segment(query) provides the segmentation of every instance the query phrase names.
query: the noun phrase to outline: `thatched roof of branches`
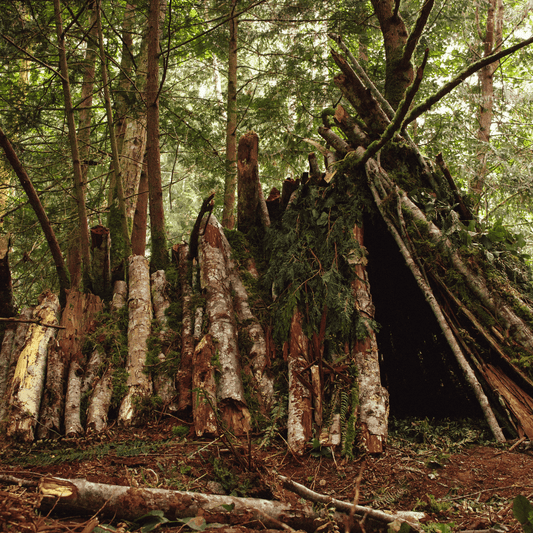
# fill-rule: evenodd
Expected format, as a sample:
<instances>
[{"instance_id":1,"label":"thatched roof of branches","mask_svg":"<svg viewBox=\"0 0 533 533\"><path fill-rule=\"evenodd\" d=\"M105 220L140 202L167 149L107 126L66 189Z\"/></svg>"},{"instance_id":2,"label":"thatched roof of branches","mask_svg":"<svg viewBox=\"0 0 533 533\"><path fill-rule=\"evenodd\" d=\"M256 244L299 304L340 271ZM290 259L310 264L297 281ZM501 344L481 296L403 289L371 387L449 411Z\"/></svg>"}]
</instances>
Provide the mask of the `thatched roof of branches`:
<instances>
[{"instance_id":1,"label":"thatched roof of branches","mask_svg":"<svg viewBox=\"0 0 533 533\"><path fill-rule=\"evenodd\" d=\"M476 70L472 65L434 98L410 110L413 98L422 78L424 63L418 70L414 82L395 112L367 79L354 58L344 49L350 62L336 52L331 52L341 72L334 80L348 103L324 112L320 134L327 144L308 141L325 158L326 172L319 171L316 155L310 154L310 172L305 173L281 220L274 223L270 238L270 267L266 277L276 297L274 322L280 342L291 338L295 320L293 310L297 305L308 340L318 336L312 360L324 359L339 383L343 375L357 375L361 419L368 443L386 437L387 395L379 383L379 365L392 402L399 402L404 415L414 403L425 404L418 414L452 414L438 402L458 405L457 414L483 413L496 439L503 442L508 436L533 436L533 385L531 367L533 359L533 307L530 272L519 253L520 239L499 224L489 228L482 226L456 186L441 156L435 162L427 161L406 133L406 125ZM378 373L378 381L364 382L371 373Z\"/></svg>"}]
</instances>

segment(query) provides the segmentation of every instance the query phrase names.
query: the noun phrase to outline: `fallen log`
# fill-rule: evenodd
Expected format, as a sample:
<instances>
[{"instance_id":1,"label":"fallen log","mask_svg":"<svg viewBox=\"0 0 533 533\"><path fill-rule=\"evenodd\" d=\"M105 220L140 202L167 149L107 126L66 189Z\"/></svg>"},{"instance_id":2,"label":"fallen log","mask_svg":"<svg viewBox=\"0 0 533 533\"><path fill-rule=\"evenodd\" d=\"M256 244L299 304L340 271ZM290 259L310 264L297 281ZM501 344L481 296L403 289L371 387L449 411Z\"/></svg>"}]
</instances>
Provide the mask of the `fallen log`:
<instances>
[{"instance_id":1,"label":"fallen log","mask_svg":"<svg viewBox=\"0 0 533 533\"><path fill-rule=\"evenodd\" d=\"M72 513L102 514L124 520L134 520L152 510L162 510L169 520L189 517L202 516L207 523L232 524L244 524L251 529L276 528L281 523L296 529L315 532L320 523L320 516L313 510L311 505L296 505L263 499L245 498L152 488L137 488L89 482L83 479L44 478L40 483L39 490L42 497L41 509ZM337 519L340 524L343 517L338 514Z\"/></svg>"}]
</instances>

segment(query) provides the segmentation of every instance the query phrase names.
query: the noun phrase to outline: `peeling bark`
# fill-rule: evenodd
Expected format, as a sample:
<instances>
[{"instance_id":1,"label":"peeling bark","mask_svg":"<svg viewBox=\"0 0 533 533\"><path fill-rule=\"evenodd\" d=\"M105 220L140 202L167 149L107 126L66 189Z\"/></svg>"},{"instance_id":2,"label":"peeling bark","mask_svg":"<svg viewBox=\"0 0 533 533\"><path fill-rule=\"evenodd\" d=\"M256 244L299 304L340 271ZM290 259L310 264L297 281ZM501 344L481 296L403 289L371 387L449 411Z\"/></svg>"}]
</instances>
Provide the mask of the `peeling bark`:
<instances>
[{"instance_id":1,"label":"peeling bark","mask_svg":"<svg viewBox=\"0 0 533 533\"><path fill-rule=\"evenodd\" d=\"M187 273L189 265L188 259L189 247L185 244L181 244L173 248L178 264L182 301L182 327L181 338L182 338L180 367L177 373L176 380L179 387L178 407L178 411L183 412L191 409L192 405L192 366L195 344L195 340L193 336L193 327L194 321L192 305L192 290L188 280Z\"/></svg>"},{"instance_id":2,"label":"peeling bark","mask_svg":"<svg viewBox=\"0 0 533 533\"><path fill-rule=\"evenodd\" d=\"M151 288L154 316L161 328L159 334L163 348L168 348L171 342L172 333L168 327L168 320L165 313L171 303L167 293L168 284L164 270L160 270L153 273L151 277ZM165 373L159 373L154 378L154 389L156 393L161 399L165 407L172 411L177 411L177 405L174 401L177 395L174 379ZM159 356L162 363L166 360L163 351Z\"/></svg>"},{"instance_id":3,"label":"peeling bark","mask_svg":"<svg viewBox=\"0 0 533 533\"><path fill-rule=\"evenodd\" d=\"M27 442L33 441L35 428L37 422L45 378L48 343L58 330L32 323L28 329L24 345L19 357L10 391L9 409L10 413L7 433L9 437L16 437ZM35 309L34 317L46 323L57 324L57 314L59 310L59 300L52 292L46 292L41 297L40 305Z\"/></svg>"},{"instance_id":4,"label":"peeling bark","mask_svg":"<svg viewBox=\"0 0 533 533\"><path fill-rule=\"evenodd\" d=\"M288 358L289 386L289 399L287 427L288 431L288 444L293 453L297 455L303 455L307 444L310 440L312 435L312 415L310 390L302 383L304 370L308 365L308 358L309 342L303 332L303 318L301 312L296 308L293 314L290 331L290 344Z\"/></svg>"},{"instance_id":5,"label":"peeling bark","mask_svg":"<svg viewBox=\"0 0 533 533\"><path fill-rule=\"evenodd\" d=\"M212 336L208 334L202 340L195 349L192 362L192 401L194 426L196 435L200 437L205 434L210 435L214 435L218 434L218 428L215 411L217 407L215 372L214 361L215 363L217 349Z\"/></svg>"},{"instance_id":6,"label":"peeling bark","mask_svg":"<svg viewBox=\"0 0 533 533\"><path fill-rule=\"evenodd\" d=\"M231 286L227 269L221 234L218 223L214 222L212 216L201 239L200 250L201 284L205 291L207 300L206 311L209 318L209 332L217 342L220 377L217 390L217 398L222 418L235 435L241 435L247 433L250 429L250 415L246 404L243 385L241 379L241 369L237 338L238 334L234 316L231 292Z\"/></svg>"},{"instance_id":7,"label":"peeling bark","mask_svg":"<svg viewBox=\"0 0 533 533\"><path fill-rule=\"evenodd\" d=\"M83 479L44 478L40 484L40 492L43 497L41 507L46 510L51 508L72 513L85 513L94 514L100 511L107 515L126 520L133 520L153 510L163 510L167 518L171 519L202 516L207 523L246 524L247 528L260 529L266 527L279 527L280 522L294 528L314 533L322 521L318 521L319 516L315 513L310 505L293 505L270 500L226 496L151 488L136 488L88 482Z\"/></svg>"},{"instance_id":8,"label":"peeling bark","mask_svg":"<svg viewBox=\"0 0 533 533\"><path fill-rule=\"evenodd\" d=\"M138 414L135 410L135 402L139 401L150 396L152 392L152 386L150 378L144 371L146 360L147 348L146 343L151 331L152 310L150 288L149 266L146 258L142 256L130 256L129 261L129 278L130 282L129 291L128 357L126 367L128 374L127 386L128 391L121 404L118 417L119 424L123 426L133 425L139 422Z\"/></svg>"},{"instance_id":9,"label":"peeling bark","mask_svg":"<svg viewBox=\"0 0 533 533\"><path fill-rule=\"evenodd\" d=\"M367 334L366 338L355 341L352 352L358 371L359 401L359 408L362 432L362 441L367 450L371 453L381 453L386 443L388 422L389 404L387 391L381 384L378 346L375 332L372 328L375 310L372 300L367 272L365 267L366 259L361 253L353 256L362 255L353 266L356 274L356 278L352 285L357 309L359 313L360 320L363 320ZM363 228L356 226L353 231L355 240L359 243L360 250L364 250L363 233Z\"/></svg>"},{"instance_id":10,"label":"peeling bark","mask_svg":"<svg viewBox=\"0 0 533 533\"><path fill-rule=\"evenodd\" d=\"M103 302L97 295L82 293L75 289L68 292L67 304L62 317L62 324L67 328L59 340L59 344L63 359L68 367L68 379L65 400L65 435L74 436L83 434L80 411L83 381L87 359L82 350L85 337L90 329L94 327L94 322L96 314L103 309ZM54 385L57 389L59 385Z\"/></svg>"}]
</instances>

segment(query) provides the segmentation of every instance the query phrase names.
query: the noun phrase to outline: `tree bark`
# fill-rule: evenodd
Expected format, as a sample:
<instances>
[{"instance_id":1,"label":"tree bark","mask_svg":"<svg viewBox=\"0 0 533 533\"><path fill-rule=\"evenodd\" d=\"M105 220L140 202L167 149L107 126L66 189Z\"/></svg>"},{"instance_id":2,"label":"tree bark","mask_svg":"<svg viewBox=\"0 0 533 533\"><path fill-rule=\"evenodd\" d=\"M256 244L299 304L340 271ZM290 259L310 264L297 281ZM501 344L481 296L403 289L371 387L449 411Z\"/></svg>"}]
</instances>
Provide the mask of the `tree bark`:
<instances>
[{"instance_id":1,"label":"tree bark","mask_svg":"<svg viewBox=\"0 0 533 533\"><path fill-rule=\"evenodd\" d=\"M252 132L248 132L240 138L238 146L237 159L238 180L237 229L245 234L251 229L256 226L258 221L259 195L260 185L258 171L258 137L256 133Z\"/></svg>"},{"instance_id":2,"label":"tree bark","mask_svg":"<svg viewBox=\"0 0 533 533\"><path fill-rule=\"evenodd\" d=\"M192 365L195 346L195 341L193 335L193 328L194 320L192 304L192 290L188 278L189 260L188 262L189 247L184 243L173 247L178 266L182 304L182 314L183 312L181 338L182 338L180 367L177 373L176 380L179 386L178 411L182 412L189 411L192 407Z\"/></svg>"},{"instance_id":3,"label":"tree bark","mask_svg":"<svg viewBox=\"0 0 533 533\"><path fill-rule=\"evenodd\" d=\"M168 266L169 260L167 246L161 177L160 149L159 140L159 93L160 89L159 74L159 28L162 5L161 0L151 0L149 16L148 51L147 102L147 167L149 191L150 221L151 229L151 270L163 270Z\"/></svg>"},{"instance_id":4,"label":"tree bark","mask_svg":"<svg viewBox=\"0 0 533 533\"><path fill-rule=\"evenodd\" d=\"M60 301L62 306L66 301L66 291L69 287L69 279L68 274L58 242L50 222L38 195L31 181L22 164L9 141L2 130L0 128L0 145L3 149L20 182L39 221L47 242L54 261L59 281L60 291Z\"/></svg>"},{"instance_id":5,"label":"tree bark","mask_svg":"<svg viewBox=\"0 0 533 533\"><path fill-rule=\"evenodd\" d=\"M31 324L19 357L10 389L9 412L9 420L7 431L8 437L16 437L26 442L33 442L45 379L48 345L57 330L36 324ZM57 324L57 315L59 311L59 300L52 292L42 294L40 305L35 309L34 317L46 323Z\"/></svg>"},{"instance_id":6,"label":"tree bark","mask_svg":"<svg viewBox=\"0 0 533 533\"><path fill-rule=\"evenodd\" d=\"M235 222L234 218L235 196L235 192L237 177L237 96L237 69L238 63L237 59L238 41L238 19L235 14L238 0L231 0L231 9L229 23L229 49L228 72L227 107L226 144L226 168L224 196L224 205L222 219L222 225L226 228L233 229Z\"/></svg>"},{"instance_id":7,"label":"tree bark","mask_svg":"<svg viewBox=\"0 0 533 533\"><path fill-rule=\"evenodd\" d=\"M217 397L222 419L226 422L229 429L236 435L246 434L250 428L250 416L246 403L243 385L241 379L241 369L237 338L238 334L234 316L229 275L226 266L227 262L223 248L222 235L218 224L212 216L205 229L201 239L199 256L200 262L202 287L205 291L207 300L206 311L209 318L209 332L218 343L219 367L220 376L217 391Z\"/></svg>"},{"instance_id":8,"label":"tree bark","mask_svg":"<svg viewBox=\"0 0 533 533\"><path fill-rule=\"evenodd\" d=\"M216 354L217 348L214 343L212 335L206 334L197 346L193 354L192 367L192 397L193 417L195 432L196 436L200 437L204 435L217 435L218 431L217 416L216 412L217 408L217 387L215 377L215 370L214 363L216 359Z\"/></svg>"},{"instance_id":9,"label":"tree bark","mask_svg":"<svg viewBox=\"0 0 533 533\"><path fill-rule=\"evenodd\" d=\"M15 315L15 307L13 299L13 291L11 273L9 262L9 256L10 240L9 236L0 236L0 317L10 317Z\"/></svg>"},{"instance_id":10,"label":"tree bark","mask_svg":"<svg viewBox=\"0 0 533 533\"><path fill-rule=\"evenodd\" d=\"M152 308L151 302L149 268L147 259L142 256L131 256L129 260L129 298L128 355L126 367L128 374L127 384L128 391L121 404L118 417L119 424L123 426L136 425L140 420L140 413L136 406L136 402L141 402L152 394L152 384L149 376L144 372L147 352L147 340L151 332Z\"/></svg>"},{"instance_id":11,"label":"tree bark","mask_svg":"<svg viewBox=\"0 0 533 533\"><path fill-rule=\"evenodd\" d=\"M149 196L147 172L143 170L140 175L135 213L133 218L132 241L132 249L133 255L145 255L146 247L147 224L148 216L148 196Z\"/></svg>"},{"instance_id":12,"label":"tree bark","mask_svg":"<svg viewBox=\"0 0 533 533\"><path fill-rule=\"evenodd\" d=\"M110 257L111 241L109 229L100 225L91 228L91 253L92 257L91 266L91 274L93 293L97 295L103 300L108 301L111 297L112 293L111 276L111 261Z\"/></svg>"},{"instance_id":13,"label":"tree bark","mask_svg":"<svg viewBox=\"0 0 533 533\"><path fill-rule=\"evenodd\" d=\"M247 528L260 529L267 527L279 528L280 522L293 528L313 532L321 523L311 506L293 505L270 500L204 494L200 493L150 488L136 488L88 482L83 479L44 478L40 485L40 492L43 496L42 509L52 508L71 513L88 513L92 515L102 510L106 515L125 520L133 520L155 509L164 510L166 518L172 519L201 516L209 523L246 524Z\"/></svg>"},{"instance_id":14,"label":"tree bark","mask_svg":"<svg viewBox=\"0 0 533 533\"><path fill-rule=\"evenodd\" d=\"M66 363L68 370L68 379L65 400L65 434L70 437L83 434L80 411L83 381L87 363L87 359L82 350L86 335L94 326L95 315L103 309L103 302L98 296L80 292L75 288L69 292L62 323L67 328L59 340L59 344L63 359ZM53 386L57 389L59 384Z\"/></svg>"},{"instance_id":15,"label":"tree bark","mask_svg":"<svg viewBox=\"0 0 533 533\"><path fill-rule=\"evenodd\" d=\"M166 312L171 303L167 292L168 286L164 270L160 270L151 274L151 288L154 316L160 328L159 333L163 351L158 355L162 365L166 361L166 356L164 352L168 350L173 340L174 333L169 330ZM164 408L173 411L177 411L177 404L175 401L177 394L176 388L174 382L174 376L170 377L167 372L160 372L155 375L153 381L155 393L161 398Z\"/></svg>"},{"instance_id":16,"label":"tree bark","mask_svg":"<svg viewBox=\"0 0 533 533\"><path fill-rule=\"evenodd\" d=\"M355 226L353 230L355 240L359 246L359 252L352 255L359 258L353 264L356 276L352 285L357 309L359 313L359 320L363 321L367 334L365 338L356 340L352 349L352 354L358 369L359 406L362 434L361 442L370 453L382 453L386 444L388 423L389 403L388 392L381 384L378 346L375 332L372 328L375 310L372 300L366 267L366 259L363 253L364 247L364 233L362 227Z\"/></svg>"},{"instance_id":17,"label":"tree bark","mask_svg":"<svg viewBox=\"0 0 533 533\"><path fill-rule=\"evenodd\" d=\"M86 210L85 195L85 186L82 173L74 115L74 109L71 97L67 57L65 46L65 35L63 31L60 0L54 0L54 6L60 67L68 129L74 176L74 185L76 193L76 199L78 211L78 222L80 230L80 239L81 253L83 264L83 269L84 284L90 285L90 256L88 219Z\"/></svg>"},{"instance_id":18,"label":"tree bark","mask_svg":"<svg viewBox=\"0 0 533 533\"><path fill-rule=\"evenodd\" d=\"M300 311L295 307L291 323L290 334L290 344L288 356L289 390L289 398L287 428L288 432L288 444L291 451L297 455L303 455L312 435L312 414L311 393L305 382L310 383L310 379L303 375L309 364L309 342L303 331L303 317Z\"/></svg>"}]
</instances>

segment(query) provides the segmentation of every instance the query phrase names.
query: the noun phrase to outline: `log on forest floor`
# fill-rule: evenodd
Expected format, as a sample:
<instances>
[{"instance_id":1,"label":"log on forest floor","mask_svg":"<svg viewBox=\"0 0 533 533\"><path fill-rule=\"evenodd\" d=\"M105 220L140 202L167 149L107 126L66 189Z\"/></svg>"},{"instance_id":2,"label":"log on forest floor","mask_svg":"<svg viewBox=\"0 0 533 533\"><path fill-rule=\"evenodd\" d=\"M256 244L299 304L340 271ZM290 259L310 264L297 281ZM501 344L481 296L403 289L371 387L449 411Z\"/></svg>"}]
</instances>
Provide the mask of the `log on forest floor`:
<instances>
[{"instance_id":1,"label":"log on forest floor","mask_svg":"<svg viewBox=\"0 0 533 533\"><path fill-rule=\"evenodd\" d=\"M135 520L151 511L158 510L163 511L166 518L172 520L193 517L200 517L208 523L243 525L250 529L279 528L293 528L311 532L315 532L326 520L308 504L294 505L278 501L153 488L139 488L90 482L84 479L43 478L39 485L39 491L42 497L41 509L73 513L101 514L125 520ZM360 531L359 521L361 517L375 521L381 525L407 522L412 529L419 531L418 519L422 518L425 514L407 512L389 513L345 502L311 491L305 487L280 476L280 479L287 488L310 501L322 503L332 506L338 511L334 516L334 521L346 531Z\"/></svg>"}]
</instances>

